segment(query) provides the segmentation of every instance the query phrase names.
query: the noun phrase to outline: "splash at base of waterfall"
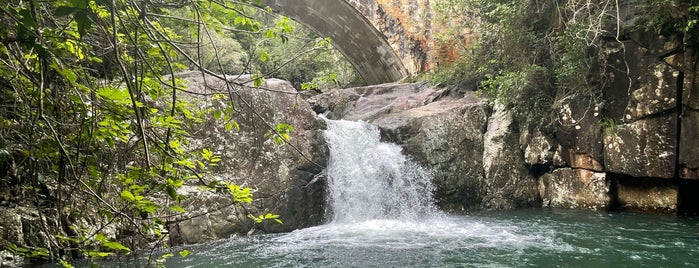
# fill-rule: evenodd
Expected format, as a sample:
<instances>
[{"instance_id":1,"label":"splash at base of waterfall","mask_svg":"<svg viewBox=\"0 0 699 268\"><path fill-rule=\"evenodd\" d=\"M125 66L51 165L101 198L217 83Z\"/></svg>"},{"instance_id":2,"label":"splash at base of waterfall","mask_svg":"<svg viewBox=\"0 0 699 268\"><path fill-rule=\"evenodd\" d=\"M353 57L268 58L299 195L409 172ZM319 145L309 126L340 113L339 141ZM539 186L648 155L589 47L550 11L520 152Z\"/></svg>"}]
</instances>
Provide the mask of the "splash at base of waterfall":
<instances>
[{"instance_id":1,"label":"splash at base of waterfall","mask_svg":"<svg viewBox=\"0 0 699 268\"><path fill-rule=\"evenodd\" d=\"M667 216L570 210L542 209L483 212L471 216L449 215L441 219L409 221L378 219L347 223L336 222L286 233L233 238L191 248L192 255L186 258L171 258L166 265L171 268L188 267L596 267L696 267L699 256L699 218L683 219Z\"/></svg>"}]
</instances>

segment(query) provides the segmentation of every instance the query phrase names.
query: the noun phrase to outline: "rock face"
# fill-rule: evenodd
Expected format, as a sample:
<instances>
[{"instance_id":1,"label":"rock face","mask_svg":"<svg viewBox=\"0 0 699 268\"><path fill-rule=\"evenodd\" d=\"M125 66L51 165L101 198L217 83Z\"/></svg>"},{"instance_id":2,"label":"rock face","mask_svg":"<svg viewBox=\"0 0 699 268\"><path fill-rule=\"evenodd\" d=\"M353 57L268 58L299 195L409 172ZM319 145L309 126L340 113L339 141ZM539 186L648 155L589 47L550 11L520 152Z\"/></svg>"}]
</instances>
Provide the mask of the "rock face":
<instances>
[{"instance_id":1,"label":"rock face","mask_svg":"<svg viewBox=\"0 0 699 268\"><path fill-rule=\"evenodd\" d=\"M193 215L190 219L179 219L170 224L171 229L176 230L182 243L194 243L227 237L234 233L245 233L254 228L270 232L288 231L321 223L324 215L324 180L320 178L327 161L327 151L318 119L307 103L297 99L298 94L288 82L269 78L260 89L249 87L236 87L232 105L227 98L205 98L189 96L202 109L214 107L230 112L231 119L239 125L239 129L233 128L227 130L224 123L211 117L204 128L189 131L192 135L191 148L197 152L204 148L210 148L213 152L221 155L222 161L211 170L211 175L236 184L254 189L252 204L244 209L231 205L230 199L210 192L203 192L192 186L184 186L179 192L187 197L183 207ZM189 81L188 90L201 93L225 92L225 82L209 77L202 78L199 73L181 75ZM290 144L277 144L269 136L270 128L280 123L288 124L293 127L290 137ZM255 225L248 215L256 216L268 212L280 215L284 224L268 223ZM235 81L241 82L244 78Z\"/></svg>"},{"instance_id":2,"label":"rock face","mask_svg":"<svg viewBox=\"0 0 699 268\"><path fill-rule=\"evenodd\" d=\"M458 99L441 100L419 107L392 114L388 114L376 119L374 123L380 126L387 138L402 145L406 152L433 170L437 189L435 196L440 206L447 210L461 210L480 206L481 201L485 195L483 164L483 133L485 129L490 108L488 104L471 96L466 98Z\"/></svg>"},{"instance_id":3,"label":"rock face","mask_svg":"<svg viewBox=\"0 0 699 268\"><path fill-rule=\"evenodd\" d=\"M487 195L483 204L486 208L503 209L537 206L541 203L538 191L536 179L529 172L524 163L523 153L519 148L519 133L513 129L515 125L513 115L500 105L496 105L494 112L489 119L487 129L484 135L484 147L483 160Z\"/></svg>"},{"instance_id":4,"label":"rock face","mask_svg":"<svg viewBox=\"0 0 699 268\"><path fill-rule=\"evenodd\" d=\"M658 213L671 213L676 212L678 208L679 186L671 181L665 180L660 180L648 178L638 178L622 176L612 179L616 187L616 198L615 202L617 207L622 209Z\"/></svg>"},{"instance_id":5,"label":"rock face","mask_svg":"<svg viewBox=\"0 0 699 268\"><path fill-rule=\"evenodd\" d=\"M692 50L685 52L683 63L684 71L682 76L683 82L682 98L683 110L681 118L681 128L679 148L679 164L681 168L680 177L687 179L699 180L699 85L699 60L696 60L698 51Z\"/></svg>"},{"instance_id":6,"label":"rock face","mask_svg":"<svg viewBox=\"0 0 699 268\"><path fill-rule=\"evenodd\" d=\"M544 176L540 182L543 200L551 206L573 207L588 206L599 208L637 210L670 213L676 213L683 195L692 191L681 191L682 179L696 179L699 156L697 112L697 58L694 50L678 50L679 44L671 38L644 33L632 28L619 30L625 34L624 41L611 41L599 47L598 56L610 65L589 74L597 79L610 78L601 91L601 96L571 95L560 99L556 106L559 124L553 133L549 133L548 138L562 149L564 163L549 164L549 168L565 167L564 171L556 170ZM596 181L582 178L589 177L589 171L606 177L607 187L573 187L581 181ZM564 200L555 201L556 196L568 198ZM581 195L580 190L595 192ZM635 25L629 21L619 25ZM548 145L544 150L543 154L550 152ZM591 203L592 197L598 201ZM571 191L571 187L579 189Z\"/></svg>"},{"instance_id":7,"label":"rock face","mask_svg":"<svg viewBox=\"0 0 699 268\"><path fill-rule=\"evenodd\" d=\"M676 162L676 153L677 139L673 138L677 127L675 115L653 117L618 126L615 132L607 133L604 140L605 146L605 161L606 169L611 172L631 175L637 177L673 178L675 174Z\"/></svg>"}]
</instances>

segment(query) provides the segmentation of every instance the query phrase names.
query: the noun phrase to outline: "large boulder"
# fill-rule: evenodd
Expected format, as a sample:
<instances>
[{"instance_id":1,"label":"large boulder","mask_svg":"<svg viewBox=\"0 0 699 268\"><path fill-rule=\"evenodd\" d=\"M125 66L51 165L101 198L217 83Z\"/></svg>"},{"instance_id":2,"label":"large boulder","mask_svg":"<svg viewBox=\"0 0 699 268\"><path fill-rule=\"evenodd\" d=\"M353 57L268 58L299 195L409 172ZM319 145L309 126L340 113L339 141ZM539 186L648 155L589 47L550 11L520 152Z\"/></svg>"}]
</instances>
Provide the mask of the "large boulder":
<instances>
[{"instance_id":1,"label":"large boulder","mask_svg":"<svg viewBox=\"0 0 699 268\"><path fill-rule=\"evenodd\" d=\"M484 134L484 148L483 157L484 179L486 194L483 201L483 207L491 209L508 209L522 207L540 206L541 202L536 178L531 175L528 168L525 164L524 157L519 145L520 134L517 130L513 115L501 105L495 105L493 113L488 120L487 128Z\"/></svg>"},{"instance_id":2,"label":"large boulder","mask_svg":"<svg viewBox=\"0 0 699 268\"><path fill-rule=\"evenodd\" d=\"M182 206L190 213L190 218L175 219L170 222L171 231L180 234L173 239L180 243L192 243L227 237L234 233L245 233L254 228L269 232L289 231L322 223L324 212L324 180L320 178L327 161L327 151L321 129L322 125L307 102L298 99L298 92L286 81L269 79L259 88L252 87L245 77L227 81L233 86L229 100L226 82L210 76L202 77L200 73L181 74L188 82L188 91L195 93L182 96L204 111L219 110L224 112L218 119L211 115L203 126L191 130L190 148L197 152L206 147L223 158L219 164L211 169L211 177L253 189L253 203L243 207L232 204L230 198L209 192L203 192L193 185L183 187L178 191L187 197ZM293 127L288 144L272 138L273 130L278 124L287 124ZM265 213L280 214L283 224L268 222L257 224L247 217ZM225 93L225 96L200 97L196 93ZM236 123L237 127L231 125L232 121Z\"/></svg>"},{"instance_id":3,"label":"large boulder","mask_svg":"<svg viewBox=\"0 0 699 268\"><path fill-rule=\"evenodd\" d=\"M488 103L478 99L472 94L463 98L446 98L428 104L424 106L382 116L372 122L378 125L389 139L403 146L405 152L433 171L436 189L435 196L439 206L446 210L457 211L481 207L482 198L485 194L483 182L483 134L485 130L490 107Z\"/></svg>"}]
</instances>

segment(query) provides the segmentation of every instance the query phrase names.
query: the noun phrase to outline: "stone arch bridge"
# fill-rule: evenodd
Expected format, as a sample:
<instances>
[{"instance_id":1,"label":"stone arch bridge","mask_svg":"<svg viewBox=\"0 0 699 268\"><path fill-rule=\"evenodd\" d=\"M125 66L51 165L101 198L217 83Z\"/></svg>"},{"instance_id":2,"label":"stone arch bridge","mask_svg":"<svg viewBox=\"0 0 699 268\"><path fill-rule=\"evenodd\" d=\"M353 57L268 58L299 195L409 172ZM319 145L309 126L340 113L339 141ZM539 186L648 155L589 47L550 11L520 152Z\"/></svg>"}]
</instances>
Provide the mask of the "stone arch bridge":
<instances>
[{"instance_id":1,"label":"stone arch bridge","mask_svg":"<svg viewBox=\"0 0 699 268\"><path fill-rule=\"evenodd\" d=\"M368 84L377 84L397 81L408 76L427 70L438 61L431 51L436 51L431 31L434 28L430 0L263 0L262 4L270 7L275 11L310 27L323 36L331 38L333 44L351 63Z\"/></svg>"}]
</instances>

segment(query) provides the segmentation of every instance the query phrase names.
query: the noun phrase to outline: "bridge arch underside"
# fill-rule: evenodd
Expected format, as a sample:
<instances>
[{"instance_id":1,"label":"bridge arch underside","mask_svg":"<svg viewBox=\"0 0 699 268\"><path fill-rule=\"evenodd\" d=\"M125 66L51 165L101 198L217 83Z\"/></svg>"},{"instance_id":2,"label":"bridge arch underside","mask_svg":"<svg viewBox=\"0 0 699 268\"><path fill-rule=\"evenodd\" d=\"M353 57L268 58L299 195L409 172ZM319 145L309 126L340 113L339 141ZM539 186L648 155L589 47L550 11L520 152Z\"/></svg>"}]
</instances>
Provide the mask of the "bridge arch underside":
<instances>
[{"instance_id":1,"label":"bridge arch underside","mask_svg":"<svg viewBox=\"0 0 699 268\"><path fill-rule=\"evenodd\" d=\"M394 82L406 77L408 73L400 59L396 54L380 32L358 11L344 0L265 0L261 3L270 7L275 11L307 26L313 29L323 36L331 38L333 44L350 62L368 85Z\"/></svg>"}]
</instances>

